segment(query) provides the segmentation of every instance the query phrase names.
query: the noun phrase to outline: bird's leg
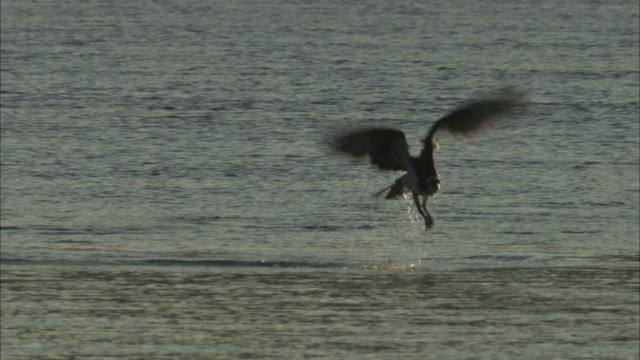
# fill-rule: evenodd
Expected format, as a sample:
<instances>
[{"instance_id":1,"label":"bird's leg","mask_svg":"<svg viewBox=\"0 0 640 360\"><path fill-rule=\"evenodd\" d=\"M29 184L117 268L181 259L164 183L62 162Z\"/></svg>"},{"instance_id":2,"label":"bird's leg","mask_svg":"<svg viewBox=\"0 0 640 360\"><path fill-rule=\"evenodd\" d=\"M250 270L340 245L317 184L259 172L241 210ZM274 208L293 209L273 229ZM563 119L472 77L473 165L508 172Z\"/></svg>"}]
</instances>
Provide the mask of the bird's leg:
<instances>
[{"instance_id":1,"label":"bird's leg","mask_svg":"<svg viewBox=\"0 0 640 360\"><path fill-rule=\"evenodd\" d=\"M418 211L422 217L426 219L426 215L422 207L420 202L420 198L418 194L414 192L412 194L415 205L418 210Z\"/></svg>"},{"instance_id":2,"label":"bird's leg","mask_svg":"<svg viewBox=\"0 0 640 360\"><path fill-rule=\"evenodd\" d=\"M425 221L425 228L430 229L433 225L434 221L430 214L426 210L426 201L429 195L424 195L421 203L420 196L420 190L417 181L417 177L414 171L408 171L408 173L404 176L399 179L404 185L408 187L411 192L413 197L414 203L418 211Z\"/></svg>"},{"instance_id":3,"label":"bird's leg","mask_svg":"<svg viewBox=\"0 0 640 360\"><path fill-rule=\"evenodd\" d=\"M433 219L426 209L426 202L429 196L424 194L421 202L420 197L421 192L418 183L418 178L413 168L409 168L411 169L403 176L396 181L399 181L411 191L413 197L414 203L418 211L425 221L425 226L426 230L431 229L434 223Z\"/></svg>"},{"instance_id":4,"label":"bird's leg","mask_svg":"<svg viewBox=\"0 0 640 360\"><path fill-rule=\"evenodd\" d=\"M425 227L427 230L432 228L434 221L430 214L427 212L426 207L426 203L428 196L424 195L421 203L420 198L420 196L415 192L412 193L414 201L414 202L418 211L423 218L425 222Z\"/></svg>"},{"instance_id":5,"label":"bird's leg","mask_svg":"<svg viewBox=\"0 0 640 360\"><path fill-rule=\"evenodd\" d=\"M429 197L428 195L424 195L422 199L421 207L424 213L423 217L425 221L425 228L427 229L431 229L434 223L434 221L432 217L429 213L427 209L427 201Z\"/></svg>"}]
</instances>

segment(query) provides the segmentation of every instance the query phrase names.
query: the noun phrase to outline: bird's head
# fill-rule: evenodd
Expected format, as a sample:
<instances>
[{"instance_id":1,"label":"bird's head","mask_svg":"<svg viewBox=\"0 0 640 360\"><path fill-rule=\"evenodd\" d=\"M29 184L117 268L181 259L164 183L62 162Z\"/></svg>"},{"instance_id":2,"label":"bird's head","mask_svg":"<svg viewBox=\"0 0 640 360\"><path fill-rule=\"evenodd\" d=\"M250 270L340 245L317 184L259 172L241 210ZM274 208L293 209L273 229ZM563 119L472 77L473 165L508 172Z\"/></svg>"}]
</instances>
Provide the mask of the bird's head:
<instances>
[{"instance_id":1,"label":"bird's head","mask_svg":"<svg viewBox=\"0 0 640 360\"><path fill-rule=\"evenodd\" d=\"M431 177L419 183L420 190L427 194L428 196L432 196L439 191L440 187L440 182L439 178L435 177Z\"/></svg>"}]
</instances>

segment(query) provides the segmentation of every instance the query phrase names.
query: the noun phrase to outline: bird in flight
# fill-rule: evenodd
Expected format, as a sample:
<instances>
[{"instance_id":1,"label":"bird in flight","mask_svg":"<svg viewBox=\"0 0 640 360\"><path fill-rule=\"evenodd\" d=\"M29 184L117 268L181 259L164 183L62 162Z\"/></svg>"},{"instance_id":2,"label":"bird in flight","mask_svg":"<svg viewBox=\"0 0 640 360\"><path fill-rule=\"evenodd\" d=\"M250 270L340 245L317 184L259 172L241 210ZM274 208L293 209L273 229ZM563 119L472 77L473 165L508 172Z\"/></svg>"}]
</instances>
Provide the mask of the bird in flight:
<instances>
[{"instance_id":1,"label":"bird in flight","mask_svg":"<svg viewBox=\"0 0 640 360\"><path fill-rule=\"evenodd\" d=\"M404 175L400 177L391 185L374 194L378 196L385 195L385 199L394 199L410 191L417 210L425 221L425 228L430 230L435 222L427 210L427 201L429 197L435 195L440 189L440 180L435 167L434 152L438 147L436 136L439 130L446 130L454 136L469 137L482 128L512 112L516 107L525 105L522 94L510 89L503 89L491 95L480 99L470 101L441 118L432 125L427 134L422 140L423 146L419 156L411 156L404 132L396 129L379 127L366 128L348 132L335 136L332 145L337 150L350 155L358 157L369 155L372 164L383 170L406 171Z\"/></svg>"}]
</instances>

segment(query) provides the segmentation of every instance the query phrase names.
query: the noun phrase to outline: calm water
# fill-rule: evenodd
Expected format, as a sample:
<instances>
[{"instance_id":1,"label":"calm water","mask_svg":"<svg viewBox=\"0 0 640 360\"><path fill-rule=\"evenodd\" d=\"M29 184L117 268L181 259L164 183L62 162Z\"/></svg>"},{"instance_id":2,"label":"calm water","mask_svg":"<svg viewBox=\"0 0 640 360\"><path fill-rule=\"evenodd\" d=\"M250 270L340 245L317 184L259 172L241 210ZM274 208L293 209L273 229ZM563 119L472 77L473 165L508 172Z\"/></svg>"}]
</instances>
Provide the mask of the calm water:
<instances>
[{"instance_id":1,"label":"calm water","mask_svg":"<svg viewBox=\"0 0 640 360\"><path fill-rule=\"evenodd\" d=\"M636 359L640 356L639 263L640 144L639 139L639 6L636 0L540 2L476 1L331 2L281 1L142 1L113 4L109 2L2 0L1 213L1 354L3 359L60 358L166 359L227 358L365 358L452 359L463 358ZM328 153L323 139L337 129L368 124L403 128L415 154L429 125L470 96L511 84L526 92L532 104L507 123L471 141L460 141L442 133L436 159L444 188L429 206L437 224L428 233L409 201L384 201L370 196L399 175L373 170L364 162Z\"/></svg>"}]
</instances>

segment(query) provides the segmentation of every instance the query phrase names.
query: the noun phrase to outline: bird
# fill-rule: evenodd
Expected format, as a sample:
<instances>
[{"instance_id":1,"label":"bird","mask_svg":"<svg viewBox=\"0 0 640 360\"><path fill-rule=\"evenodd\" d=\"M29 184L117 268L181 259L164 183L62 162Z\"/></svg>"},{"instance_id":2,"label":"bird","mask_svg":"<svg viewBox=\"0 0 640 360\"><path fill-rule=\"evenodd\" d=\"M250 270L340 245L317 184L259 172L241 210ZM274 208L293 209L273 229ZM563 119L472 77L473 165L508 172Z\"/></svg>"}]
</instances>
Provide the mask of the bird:
<instances>
[{"instance_id":1,"label":"bird","mask_svg":"<svg viewBox=\"0 0 640 360\"><path fill-rule=\"evenodd\" d=\"M375 197L384 195L385 199L395 199L409 192L418 211L424 220L426 230L432 229L435 221L427 209L427 200L441 190L441 181L435 166L434 152L439 146L435 138L439 131L445 130L455 137L468 138L487 126L513 112L516 108L526 105L523 94L511 88L503 88L477 99L467 101L433 123L422 140L423 146L419 156L411 156L405 133L399 129L384 127L371 127L345 131L333 136L331 147L341 153L357 157L369 156L371 163L382 170L405 171L406 173L395 180L393 184L375 193Z\"/></svg>"}]
</instances>

